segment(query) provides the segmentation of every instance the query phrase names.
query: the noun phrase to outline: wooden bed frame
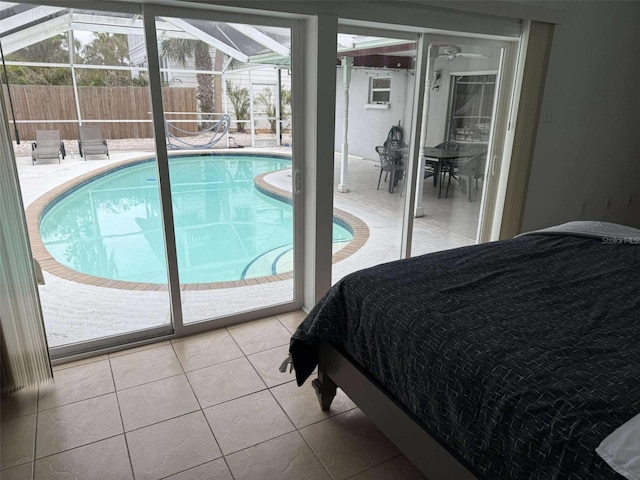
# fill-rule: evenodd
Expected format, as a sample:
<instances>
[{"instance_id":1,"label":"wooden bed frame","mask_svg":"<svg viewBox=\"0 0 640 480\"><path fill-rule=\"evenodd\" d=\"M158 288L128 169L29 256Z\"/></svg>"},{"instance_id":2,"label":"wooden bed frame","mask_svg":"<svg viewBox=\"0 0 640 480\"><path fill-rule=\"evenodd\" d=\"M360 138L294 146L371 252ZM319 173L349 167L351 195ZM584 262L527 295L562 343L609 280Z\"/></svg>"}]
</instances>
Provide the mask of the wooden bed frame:
<instances>
[{"instance_id":1,"label":"wooden bed frame","mask_svg":"<svg viewBox=\"0 0 640 480\"><path fill-rule=\"evenodd\" d=\"M438 442L413 420L408 412L393 400L389 395L354 362L328 343L320 340L318 348L318 377L312 383L323 411L328 410L336 393L336 388L340 387L350 399L354 401L366 415L429 480L476 480L475 476Z\"/></svg>"}]
</instances>

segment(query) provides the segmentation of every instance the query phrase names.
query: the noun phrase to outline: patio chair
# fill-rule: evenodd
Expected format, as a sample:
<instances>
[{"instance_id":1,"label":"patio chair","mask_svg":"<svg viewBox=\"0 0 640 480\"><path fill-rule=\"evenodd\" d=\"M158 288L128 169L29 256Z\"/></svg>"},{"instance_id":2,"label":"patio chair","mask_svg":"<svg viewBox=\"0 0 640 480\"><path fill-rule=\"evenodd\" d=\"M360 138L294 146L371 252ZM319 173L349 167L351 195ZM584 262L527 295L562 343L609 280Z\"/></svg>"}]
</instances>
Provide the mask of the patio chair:
<instances>
[{"instance_id":1,"label":"patio chair","mask_svg":"<svg viewBox=\"0 0 640 480\"><path fill-rule=\"evenodd\" d=\"M377 191L379 188L383 172L391 173L391 177L389 180L389 193L393 193L395 186L401 177L406 167L396 156L396 152L392 149L387 148L383 146L377 146L375 151L379 154L380 162L380 173L377 187ZM385 182L387 177L385 174Z\"/></svg>"},{"instance_id":2,"label":"patio chair","mask_svg":"<svg viewBox=\"0 0 640 480\"><path fill-rule=\"evenodd\" d=\"M445 195L445 199L448 195L449 188L451 181L451 176L468 177L468 201L471 202L475 200L475 193L478 189L478 180L484 178L486 162L486 152L468 158L460 159L456 159L451 168L453 170L450 174ZM461 190L464 195L465 192L465 180L459 177L459 182L461 186ZM475 189L472 188L472 181L475 181Z\"/></svg>"},{"instance_id":3,"label":"patio chair","mask_svg":"<svg viewBox=\"0 0 640 480\"><path fill-rule=\"evenodd\" d=\"M46 158L57 158L60 165L61 158L65 158L66 154L64 144L60 138L60 132L57 130L36 130L36 141L32 143L32 149L31 153L32 159L32 165L35 165L35 161Z\"/></svg>"},{"instance_id":4,"label":"patio chair","mask_svg":"<svg viewBox=\"0 0 640 480\"><path fill-rule=\"evenodd\" d=\"M84 156L86 162L88 155L105 155L110 159L107 142L106 140L102 138L100 128L96 126L79 126L79 139L78 143L80 156Z\"/></svg>"}]
</instances>

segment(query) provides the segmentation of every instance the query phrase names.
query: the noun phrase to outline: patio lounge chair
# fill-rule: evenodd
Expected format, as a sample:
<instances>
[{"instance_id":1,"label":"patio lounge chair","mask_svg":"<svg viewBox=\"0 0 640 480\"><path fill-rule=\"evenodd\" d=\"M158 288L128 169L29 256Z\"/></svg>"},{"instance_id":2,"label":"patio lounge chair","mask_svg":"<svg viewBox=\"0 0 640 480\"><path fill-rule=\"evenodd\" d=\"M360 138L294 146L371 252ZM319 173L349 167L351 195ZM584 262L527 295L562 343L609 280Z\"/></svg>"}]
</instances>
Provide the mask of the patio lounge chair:
<instances>
[{"instance_id":1,"label":"patio lounge chair","mask_svg":"<svg viewBox=\"0 0 640 480\"><path fill-rule=\"evenodd\" d=\"M99 127L95 126L79 126L79 143L78 141L80 155L84 157L86 162L88 155L101 155L105 154L110 159L107 142L102 136Z\"/></svg>"},{"instance_id":2,"label":"patio lounge chair","mask_svg":"<svg viewBox=\"0 0 640 480\"><path fill-rule=\"evenodd\" d=\"M31 154L32 158L32 165L35 165L35 161L46 158L57 158L60 165L60 160L66 156L64 144L60 138L60 132L57 130L36 130L36 141L32 143L32 150Z\"/></svg>"}]
</instances>

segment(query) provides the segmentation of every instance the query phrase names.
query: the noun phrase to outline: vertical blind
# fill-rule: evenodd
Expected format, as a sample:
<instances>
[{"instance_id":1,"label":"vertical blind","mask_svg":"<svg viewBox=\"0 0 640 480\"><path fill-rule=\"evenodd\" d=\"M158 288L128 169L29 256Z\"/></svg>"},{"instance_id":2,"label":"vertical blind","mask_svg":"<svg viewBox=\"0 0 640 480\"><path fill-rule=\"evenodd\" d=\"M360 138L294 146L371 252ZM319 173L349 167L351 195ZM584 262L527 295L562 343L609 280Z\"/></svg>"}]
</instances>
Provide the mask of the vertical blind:
<instances>
[{"instance_id":1,"label":"vertical blind","mask_svg":"<svg viewBox=\"0 0 640 480\"><path fill-rule=\"evenodd\" d=\"M15 390L25 386L47 382L53 378L41 308L38 294L34 269L11 140L8 127L4 98L0 94L0 304L0 387L3 393Z\"/></svg>"}]
</instances>

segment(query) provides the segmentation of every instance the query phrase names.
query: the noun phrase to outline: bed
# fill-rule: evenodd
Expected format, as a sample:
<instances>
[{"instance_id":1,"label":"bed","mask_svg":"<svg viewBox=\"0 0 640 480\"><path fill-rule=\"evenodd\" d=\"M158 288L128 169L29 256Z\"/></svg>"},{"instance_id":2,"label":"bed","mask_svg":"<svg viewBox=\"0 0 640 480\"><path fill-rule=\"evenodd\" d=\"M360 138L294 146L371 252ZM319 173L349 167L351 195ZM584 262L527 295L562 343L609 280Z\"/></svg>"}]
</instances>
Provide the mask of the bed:
<instances>
[{"instance_id":1,"label":"bed","mask_svg":"<svg viewBox=\"0 0 640 480\"><path fill-rule=\"evenodd\" d=\"M468 247L393 262L353 273L334 285L309 314L291 338L290 352L299 386L319 367L314 384L322 409L327 409L339 386L429 479L622 479L594 450L606 436L640 412L640 230L597 222L574 222L507 240Z\"/></svg>"}]
</instances>

